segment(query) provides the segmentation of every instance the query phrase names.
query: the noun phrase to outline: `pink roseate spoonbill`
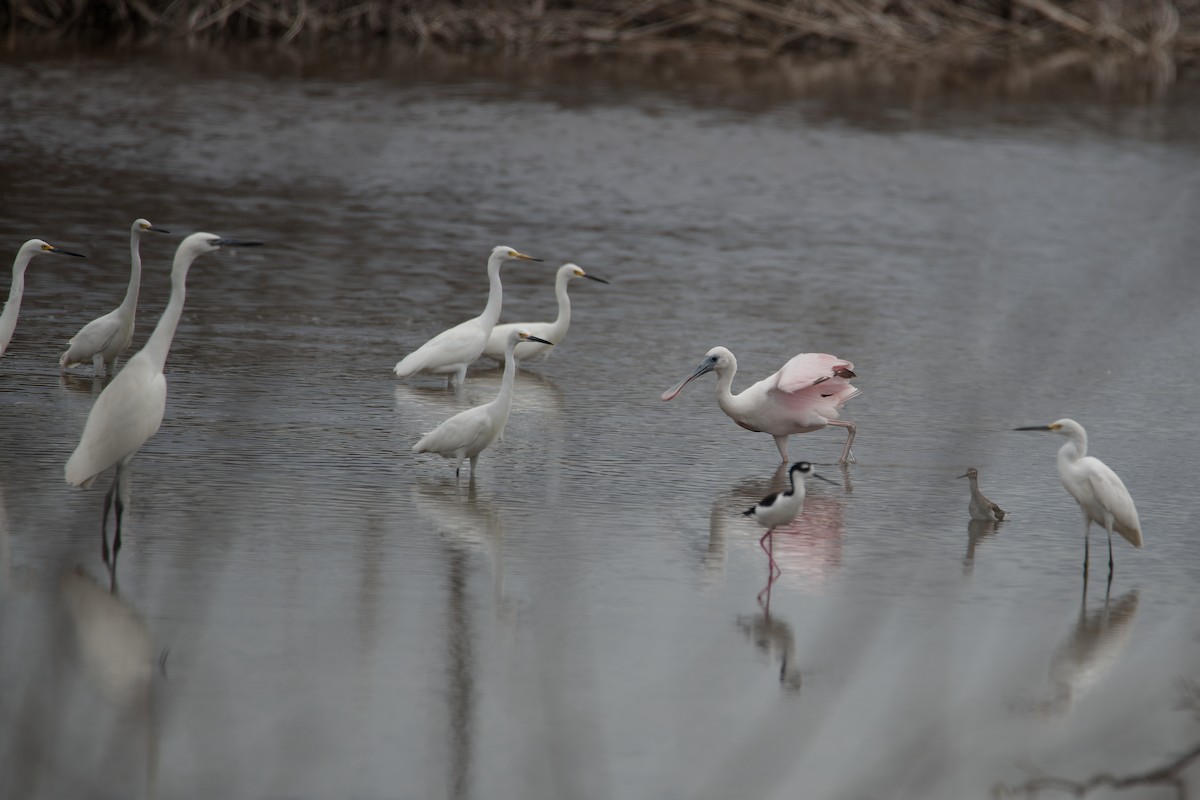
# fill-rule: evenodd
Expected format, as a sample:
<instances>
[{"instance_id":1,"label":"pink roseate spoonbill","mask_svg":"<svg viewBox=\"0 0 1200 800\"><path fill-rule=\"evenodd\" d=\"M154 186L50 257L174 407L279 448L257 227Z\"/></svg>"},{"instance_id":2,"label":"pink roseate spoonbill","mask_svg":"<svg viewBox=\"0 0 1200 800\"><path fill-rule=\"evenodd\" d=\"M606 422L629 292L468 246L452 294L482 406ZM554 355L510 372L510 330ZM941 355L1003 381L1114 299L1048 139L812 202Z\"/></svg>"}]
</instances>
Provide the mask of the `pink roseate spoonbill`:
<instances>
[{"instance_id":1,"label":"pink roseate spoonbill","mask_svg":"<svg viewBox=\"0 0 1200 800\"><path fill-rule=\"evenodd\" d=\"M1064 487L1080 506L1085 522L1085 557L1083 566L1085 582L1087 578L1090 525L1094 522L1104 526L1108 534L1109 564L1109 582L1113 574L1112 535L1114 529L1136 548L1143 547L1143 538L1137 511L1130 494L1117 474L1099 459L1087 455L1087 434L1082 425L1072 419L1064 418L1046 425L1016 428L1020 431L1051 431L1068 438L1057 454L1057 469Z\"/></svg>"},{"instance_id":2,"label":"pink roseate spoonbill","mask_svg":"<svg viewBox=\"0 0 1200 800\"><path fill-rule=\"evenodd\" d=\"M962 475L957 478L969 478L971 499L969 505L969 512L972 519L979 521L1002 521L1007 513L984 495L978 487L978 471L975 467L971 467Z\"/></svg>"},{"instance_id":3,"label":"pink roseate spoonbill","mask_svg":"<svg viewBox=\"0 0 1200 800\"><path fill-rule=\"evenodd\" d=\"M516 369L514 350L521 342L537 342L548 345L552 343L534 336L526 330L518 329L510 332L506 342L504 371L499 392L495 399L485 404L467 409L447 419L421 438L412 448L413 453L432 452L445 458L456 460L456 477L458 476L464 459L470 459L471 481L475 478L479 454L502 435L511 407Z\"/></svg>"},{"instance_id":4,"label":"pink roseate spoonbill","mask_svg":"<svg viewBox=\"0 0 1200 800\"><path fill-rule=\"evenodd\" d=\"M12 281L8 298L0 315L0 357L4 353L13 335L18 317L25 284L25 272L30 262L35 256L50 254L80 257L85 256L58 248L40 239L32 239L25 242L19 249L13 265L12 274Z\"/></svg>"},{"instance_id":5,"label":"pink roseate spoonbill","mask_svg":"<svg viewBox=\"0 0 1200 800\"><path fill-rule=\"evenodd\" d=\"M109 564L107 525L109 509L115 506L115 534L112 551L113 567L121 544L122 517L129 500L129 465L141 446L158 431L164 414L167 390L164 367L184 307L187 271L199 255L225 247L257 246L262 243L219 237L209 233L193 233L181 242L174 257L169 301L157 325L145 345L106 386L91 409L78 445L65 466L65 480L72 486L89 486L109 467L116 467L114 478L105 498L102 526L102 559Z\"/></svg>"},{"instance_id":6,"label":"pink roseate spoonbill","mask_svg":"<svg viewBox=\"0 0 1200 800\"><path fill-rule=\"evenodd\" d=\"M778 527L786 525L793 521L802 510L805 496L805 479L811 476L833 484L834 482L815 473L812 464L804 460L793 464L788 471L790 489L768 495L755 505L743 512L743 515L751 517L761 526L767 529L760 541L760 546L769 556L770 575L777 576L781 571L773 558L773 531ZM772 542L772 547L768 550L768 542Z\"/></svg>"},{"instance_id":7,"label":"pink roseate spoonbill","mask_svg":"<svg viewBox=\"0 0 1200 800\"><path fill-rule=\"evenodd\" d=\"M394 373L403 379L421 372L449 375L448 384L462 386L468 365L479 358L500 315L502 304L502 285L499 274L502 264L509 260L542 261L505 246L496 246L488 259L489 296L482 314L439 333L419 348L406 356L395 365Z\"/></svg>"},{"instance_id":8,"label":"pink roseate spoonbill","mask_svg":"<svg viewBox=\"0 0 1200 800\"><path fill-rule=\"evenodd\" d=\"M838 419L841 408L846 402L860 394L860 390L850 384L848 379L856 377L852 363L832 355L820 353L802 353L789 360L780 370L737 394L730 393L737 366L736 358L727 348L718 346L711 349L693 373L661 396L663 402L675 399L687 383L708 372L715 371L718 377L716 389L719 407L740 426L751 431L768 433L773 436L783 462L788 462L787 443L789 435L815 431L830 425L847 429L848 433L839 463L854 461L851 447L857 431L854 423Z\"/></svg>"},{"instance_id":9,"label":"pink roseate spoonbill","mask_svg":"<svg viewBox=\"0 0 1200 800\"><path fill-rule=\"evenodd\" d=\"M568 294L568 282L575 278L584 278L608 285L607 280L588 273L576 264L568 263L560 267L556 275L555 289L558 305L558 314L554 322L510 323L494 327L483 351L483 355L503 362L505 345L509 333L515 329L524 329L539 337L561 345L566 336L571 320L571 306ZM545 361L556 348L526 341L518 344L515 354L517 361Z\"/></svg>"},{"instance_id":10,"label":"pink roseate spoonbill","mask_svg":"<svg viewBox=\"0 0 1200 800\"><path fill-rule=\"evenodd\" d=\"M139 218L133 222L130 233L131 271L126 293L121 305L116 309L87 323L69 342L68 348L60 358L60 372L78 364L93 363L94 374L98 376L102 364L107 375L113 375L119 357L131 344L140 285L141 271L140 244L142 233L147 232L170 233L164 229L155 227L147 220Z\"/></svg>"}]
</instances>

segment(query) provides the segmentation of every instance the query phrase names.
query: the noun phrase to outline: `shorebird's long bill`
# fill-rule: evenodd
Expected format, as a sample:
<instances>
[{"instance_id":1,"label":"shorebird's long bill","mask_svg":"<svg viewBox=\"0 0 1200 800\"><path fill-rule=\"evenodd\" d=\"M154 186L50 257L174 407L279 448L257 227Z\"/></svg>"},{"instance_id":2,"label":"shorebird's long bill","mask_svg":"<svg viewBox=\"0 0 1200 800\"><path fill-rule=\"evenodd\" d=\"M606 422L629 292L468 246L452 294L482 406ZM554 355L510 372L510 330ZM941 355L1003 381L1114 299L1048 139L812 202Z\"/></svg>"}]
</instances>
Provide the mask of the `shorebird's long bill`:
<instances>
[{"instance_id":1,"label":"shorebird's long bill","mask_svg":"<svg viewBox=\"0 0 1200 800\"><path fill-rule=\"evenodd\" d=\"M964 473L963 475L955 477L957 479L965 478L969 477L969 473ZM1016 429L1019 430L1023 430L1021 429Z\"/></svg>"},{"instance_id":2,"label":"shorebird's long bill","mask_svg":"<svg viewBox=\"0 0 1200 800\"><path fill-rule=\"evenodd\" d=\"M810 474L813 477L834 485L838 485L836 482L817 473L814 472Z\"/></svg>"},{"instance_id":3,"label":"shorebird's long bill","mask_svg":"<svg viewBox=\"0 0 1200 800\"><path fill-rule=\"evenodd\" d=\"M713 370L714 366L713 362L706 358L695 370L692 374L670 389L665 392L661 395L661 400L666 401L672 400L681 392L685 385L696 378Z\"/></svg>"},{"instance_id":4,"label":"shorebird's long bill","mask_svg":"<svg viewBox=\"0 0 1200 800\"><path fill-rule=\"evenodd\" d=\"M1013 430L1017 431L1050 431L1055 430L1048 425L1043 425L1039 426L1020 427Z\"/></svg>"}]
</instances>

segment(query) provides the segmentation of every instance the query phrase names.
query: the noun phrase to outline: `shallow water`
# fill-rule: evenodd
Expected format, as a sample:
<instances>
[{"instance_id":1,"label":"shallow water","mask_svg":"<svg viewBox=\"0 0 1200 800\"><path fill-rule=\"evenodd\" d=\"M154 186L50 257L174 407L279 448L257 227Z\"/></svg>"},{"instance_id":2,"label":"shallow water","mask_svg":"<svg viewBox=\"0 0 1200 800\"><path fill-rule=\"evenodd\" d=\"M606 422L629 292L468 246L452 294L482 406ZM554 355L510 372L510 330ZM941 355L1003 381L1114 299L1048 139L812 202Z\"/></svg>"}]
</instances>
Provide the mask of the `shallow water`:
<instances>
[{"instance_id":1,"label":"shallow water","mask_svg":"<svg viewBox=\"0 0 1200 800\"><path fill-rule=\"evenodd\" d=\"M32 235L90 255L86 264L35 260L15 337L0 363L0 782L7 797L468 798L985 797L996 782L1149 770L1200 738L1194 717L1178 709L1179 679L1200 675L1194 497L1197 371L1197 104L1187 84L1156 106L1009 99L915 104L903 96L718 89L706 82L593 80L577 69L491 77L487 65L430 66L422 62L255 64L184 54L7 56L0 64L0 240L10 252ZM139 454L116 594L110 594L96 535L104 486L72 491L60 476L100 386L85 369L61 379L56 359L80 324L118 303L126 280L128 223L140 215L175 233L146 239L137 348L164 307L176 234L199 230L268 241L266 249L204 256L191 271L187 305L168 363L169 397L163 427ZM450 462L409 453L413 441L447 415L495 394L499 371L473 370L461 398L430 377L399 384L389 370L402 354L483 306L485 255L500 242L547 260L505 267L505 320L551 318L553 268L570 259L613 283L573 282L574 323L559 353L520 376L505 440L483 455L477 480L456 482ZM840 485L813 483L803 517L774 543L784 573L760 607L767 571L757 528L738 513L780 483L772 439L739 429L717 409L707 377L667 404L657 399L718 343L739 355L738 389L805 349L836 353L856 363L857 464L839 469L840 430L793 437L790 448ZM1106 604L1102 533L1082 602L1080 514L1055 477L1056 437L1010 431L1068 415L1090 427L1092 450L1122 474L1141 510L1146 549L1116 541L1116 577ZM1012 517L994 530L969 527L965 467Z\"/></svg>"}]
</instances>

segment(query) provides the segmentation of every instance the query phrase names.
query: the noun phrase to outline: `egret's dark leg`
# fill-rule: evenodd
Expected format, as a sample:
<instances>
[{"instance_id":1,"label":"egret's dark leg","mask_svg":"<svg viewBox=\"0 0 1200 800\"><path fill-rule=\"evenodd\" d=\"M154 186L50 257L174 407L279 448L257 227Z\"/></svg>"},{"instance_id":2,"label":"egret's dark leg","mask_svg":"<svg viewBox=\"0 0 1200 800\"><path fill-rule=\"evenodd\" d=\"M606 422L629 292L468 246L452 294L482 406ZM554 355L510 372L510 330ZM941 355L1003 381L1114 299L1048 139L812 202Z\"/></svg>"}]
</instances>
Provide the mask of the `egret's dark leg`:
<instances>
[{"instance_id":1,"label":"egret's dark leg","mask_svg":"<svg viewBox=\"0 0 1200 800\"><path fill-rule=\"evenodd\" d=\"M117 555L121 545L121 529L124 510L129 500L129 473L128 466L118 462L117 468L115 506L116 529L112 551L113 567L115 571Z\"/></svg>"},{"instance_id":2,"label":"egret's dark leg","mask_svg":"<svg viewBox=\"0 0 1200 800\"><path fill-rule=\"evenodd\" d=\"M1083 569L1085 577L1086 578L1088 572L1089 558L1089 547L1090 529L1091 519L1085 514L1085 557L1083 565Z\"/></svg>"},{"instance_id":3,"label":"egret's dark leg","mask_svg":"<svg viewBox=\"0 0 1200 800\"><path fill-rule=\"evenodd\" d=\"M115 474L111 485L104 498L102 524L102 559L105 564L109 564L109 549L107 535L107 519L117 490L118 476Z\"/></svg>"},{"instance_id":4,"label":"egret's dark leg","mask_svg":"<svg viewBox=\"0 0 1200 800\"><path fill-rule=\"evenodd\" d=\"M1109 569L1108 580L1111 585L1114 569L1112 545L1113 521L1111 517L1107 521L1106 527L1108 535Z\"/></svg>"}]
</instances>

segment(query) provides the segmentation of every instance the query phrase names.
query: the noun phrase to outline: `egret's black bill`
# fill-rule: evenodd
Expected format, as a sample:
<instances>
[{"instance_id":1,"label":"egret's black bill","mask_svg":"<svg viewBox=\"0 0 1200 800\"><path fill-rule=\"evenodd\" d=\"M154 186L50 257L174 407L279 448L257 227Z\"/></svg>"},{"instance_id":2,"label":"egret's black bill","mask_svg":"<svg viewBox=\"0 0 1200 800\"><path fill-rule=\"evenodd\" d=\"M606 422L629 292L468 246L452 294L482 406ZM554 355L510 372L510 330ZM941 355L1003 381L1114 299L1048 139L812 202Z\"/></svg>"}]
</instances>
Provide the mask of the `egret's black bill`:
<instances>
[{"instance_id":1,"label":"egret's black bill","mask_svg":"<svg viewBox=\"0 0 1200 800\"><path fill-rule=\"evenodd\" d=\"M523 341L542 343L553 346L554 343L544 339L531 335Z\"/></svg>"},{"instance_id":2,"label":"egret's black bill","mask_svg":"<svg viewBox=\"0 0 1200 800\"><path fill-rule=\"evenodd\" d=\"M218 247L245 247L262 246L264 243L260 241L243 240L232 238L218 238L214 244Z\"/></svg>"},{"instance_id":3,"label":"egret's black bill","mask_svg":"<svg viewBox=\"0 0 1200 800\"><path fill-rule=\"evenodd\" d=\"M609 281L599 277L588 274L585 274L583 277L606 285L610 283Z\"/></svg>"},{"instance_id":4,"label":"egret's black bill","mask_svg":"<svg viewBox=\"0 0 1200 800\"><path fill-rule=\"evenodd\" d=\"M1018 431L1048 431L1053 430L1047 425L1040 425L1042 426L1037 426L1019 427L1013 430Z\"/></svg>"},{"instance_id":5,"label":"egret's black bill","mask_svg":"<svg viewBox=\"0 0 1200 800\"><path fill-rule=\"evenodd\" d=\"M171 232L166 229L154 226L150 226L144 230L161 233L168 234Z\"/></svg>"},{"instance_id":6,"label":"egret's black bill","mask_svg":"<svg viewBox=\"0 0 1200 800\"><path fill-rule=\"evenodd\" d=\"M61 255L71 256L75 257L86 258L83 254L79 254L74 252L68 251L62 249L54 246L50 252Z\"/></svg>"}]
</instances>

